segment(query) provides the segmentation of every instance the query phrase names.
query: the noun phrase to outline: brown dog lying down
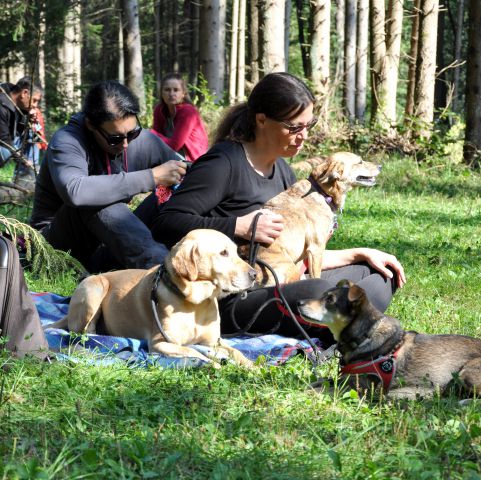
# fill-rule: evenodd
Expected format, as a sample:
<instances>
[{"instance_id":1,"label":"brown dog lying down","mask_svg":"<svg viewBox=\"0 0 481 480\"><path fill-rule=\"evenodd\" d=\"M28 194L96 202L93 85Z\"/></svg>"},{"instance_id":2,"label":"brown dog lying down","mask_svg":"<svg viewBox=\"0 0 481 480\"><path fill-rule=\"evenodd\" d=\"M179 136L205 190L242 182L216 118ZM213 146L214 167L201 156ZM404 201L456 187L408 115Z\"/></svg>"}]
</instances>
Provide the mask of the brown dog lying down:
<instances>
[{"instance_id":1,"label":"brown dog lying down","mask_svg":"<svg viewBox=\"0 0 481 480\"><path fill-rule=\"evenodd\" d=\"M335 213L343 209L347 193L355 186L374 186L380 169L377 165L364 161L357 155L347 152L337 152L325 158L315 158L292 165L297 170L311 170L309 178L299 180L288 189L268 201L264 207L282 215L284 219L284 228L279 237L269 246L259 246L257 258L269 264L275 271L280 283L290 283L298 280L302 277L304 259L308 259L308 273L313 278L319 278L321 274L323 252L335 226ZM275 282L270 272L264 268L258 267L257 286L273 286ZM249 246L245 245L240 250L242 255L248 256Z\"/></svg>"},{"instance_id":2,"label":"brown dog lying down","mask_svg":"<svg viewBox=\"0 0 481 480\"><path fill-rule=\"evenodd\" d=\"M363 390L369 389L373 385L381 385L390 398L410 398L432 396L436 391L445 392L450 386L461 387L462 393L481 393L481 339L459 335L432 335L422 334L412 331L404 331L397 319L384 315L369 302L363 289L347 281L342 281L335 287L326 292L318 299L299 302L299 309L304 319L310 323L326 325L333 334L338 343L337 348L341 355L342 373L351 375L351 385L357 385Z\"/></svg>"},{"instance_id":3,"label":"brown dog lying down","mask_svg":"<svg viewBox=\"0 0 481 480\"><path fill-rule=\"evenodd\" d=\"M225 235L215 230L199 229L189 233L174 246L161 267L155 267L149 270L132 269L116 271L88 277L79 284L72 297L67 317L44 328L67 328L74 332L95 333L98 320L102 314L104 327L107 334L148 340L149 351L175 357L195 357L209 361L203 354L185 345L200 344L214 347L240 365L249 366L253 364L237 350L222 343L220 336L220 320L217 299L228 294L241 292L252 286L257 272L238 256L236 245ZM155 294L156 309L161 328L157 324L153 311L151 293ZM167 340L161 331L166 334Z\"/></svg>"}]
</instances>

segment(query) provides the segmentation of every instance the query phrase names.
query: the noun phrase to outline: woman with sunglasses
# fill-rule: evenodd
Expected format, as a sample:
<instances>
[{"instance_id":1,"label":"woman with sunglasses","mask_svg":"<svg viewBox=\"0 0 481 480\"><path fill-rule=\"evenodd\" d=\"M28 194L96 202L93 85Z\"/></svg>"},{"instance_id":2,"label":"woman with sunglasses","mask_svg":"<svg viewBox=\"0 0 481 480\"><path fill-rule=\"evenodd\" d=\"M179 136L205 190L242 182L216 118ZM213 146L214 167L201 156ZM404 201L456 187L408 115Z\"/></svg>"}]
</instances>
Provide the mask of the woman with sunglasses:
<instances>
[{"instance_id":1,"label":"woman with sunglasses","mask_svg":"<svg viewBox=\"0 0 481 480\"><path fill-rule=\"evenodd\" d=\"M261 211L255 231L255 241L271 245L283 228L282 216L261 208L266 201L286 189L296 181L295 175L282 157L291 158L300 152L308 136L308 130L317 123L313 111L315 100L309 89L301 80L287 73L273 73L266 76L255 86L246 102L233 107L219 125L213 147L194 164L181 185L169 201L160 209L153 227L153 237L170 247L192 229L211 228L221 231L235 241L244 242L251 239L253 222L257 213ZM323 263L325 270L321 279L308 279L284 285L283 292L293 311L298 314L297 300L317 297L342 279L349 279L364 288L372 302L382 311L386 310L396 288L404 284L405 278L402 266L394 256L378 250L363 248L326 251ZM261 305L277 296L274 288L262 288L248 293L244 299L233 296L220 300L222 333L236 333L236 324L242 328L256 315ZM258 317L251 330L255 332L269 332L280 320L279 334L296 335L299 331L284 315L285 309L272 301ZM319 336L319 329L312 327L314 335Z\"/></svg>"},{"instance_id":2,"label":"woman with sunglasses","mask_svg":"<svg viewBox=\"0 0 481 480\"><path fill-rule=\"evenodd\" d=\"M37 179L31 225L40 230L50 244L57 249L68 251L90 271L99 271L114 268L146 268L160 263L167 252L166 248L154 240L149 229L145 224L148 211L145 205L154 205L150 199L146 200L133 213L126 204L137 194L152 191L158 185L176 185L185 174L185 163L176 159L178 155L148 130L143 130L138 119L139 107L138 101L129 89L115 81L105 81L93 86L86 95L82 112L72 116L67 125L56 132L49 145Z\"/></svg>"}]
</instances>

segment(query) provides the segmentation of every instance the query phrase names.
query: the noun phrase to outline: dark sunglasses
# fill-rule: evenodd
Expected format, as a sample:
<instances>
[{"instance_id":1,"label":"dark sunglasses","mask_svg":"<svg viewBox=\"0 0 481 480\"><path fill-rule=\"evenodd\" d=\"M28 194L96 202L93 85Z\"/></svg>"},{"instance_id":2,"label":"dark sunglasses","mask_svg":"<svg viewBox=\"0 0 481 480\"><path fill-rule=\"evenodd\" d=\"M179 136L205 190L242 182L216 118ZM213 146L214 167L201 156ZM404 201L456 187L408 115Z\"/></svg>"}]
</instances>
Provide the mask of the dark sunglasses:
<instances>
[{"instance_id":1,"label":"dark sunglasses","mask_svg":"<svg viewBox=\"0 0 481 480\"><path fill-rule=\"evenodd\" d=\"M112 135L108 134L99 127L96 128L97 130L102 136L106 141L109 146L116 146L123 142L126 139L128 143L138 137L142 130L139 120L137 119L138 125L132 130L125 135Z\"/></svg>"},{"instance_id":2,"label":"dark sunglasses","mask_svg":"<svg viewBox=\"0 0 481 480\"><path fill-rule=\"evenodd\" d=\"M303 130L305 129L309 130L313 128L317 123L318 122L318 118L314 117L311 121L306 124L297 124L297 125L282 121L278 120L274 120L279 123L280 123L288 130L289 134L295 134L299 133Z\"/></svg>"}]
</instances>

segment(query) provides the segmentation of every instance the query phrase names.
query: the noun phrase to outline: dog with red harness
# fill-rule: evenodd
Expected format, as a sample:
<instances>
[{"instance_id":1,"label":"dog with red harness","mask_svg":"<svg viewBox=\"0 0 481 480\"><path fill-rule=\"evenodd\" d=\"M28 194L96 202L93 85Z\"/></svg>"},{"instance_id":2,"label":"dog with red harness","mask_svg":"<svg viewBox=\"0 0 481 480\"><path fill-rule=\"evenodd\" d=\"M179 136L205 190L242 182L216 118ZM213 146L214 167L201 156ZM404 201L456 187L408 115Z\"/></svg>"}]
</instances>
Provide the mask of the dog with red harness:
<instances>
[{"instance_id":1,"label":"dog with red harness","mask_svg":"<svg viewBox=\"0 0 481 480\"><path fill-rule=\"evenodd\" d=\"M407 398L428 397L437 392L442 393L456 386L459 393L471 395L481 392L481 339L460 335L431 335L403 330L399 320L381 313L369 301L363 289L349 281L342 281L335 287L325 292L319 299L307 300L299 302L299 311L306 322L319 325L323 324L329 328L337 342L337 349L341 356L341 366L340 371L343 376L350 375L349 384L362 390L369 390L373 387L380 387L391 398Z\"/></svg>"}]
</instances>

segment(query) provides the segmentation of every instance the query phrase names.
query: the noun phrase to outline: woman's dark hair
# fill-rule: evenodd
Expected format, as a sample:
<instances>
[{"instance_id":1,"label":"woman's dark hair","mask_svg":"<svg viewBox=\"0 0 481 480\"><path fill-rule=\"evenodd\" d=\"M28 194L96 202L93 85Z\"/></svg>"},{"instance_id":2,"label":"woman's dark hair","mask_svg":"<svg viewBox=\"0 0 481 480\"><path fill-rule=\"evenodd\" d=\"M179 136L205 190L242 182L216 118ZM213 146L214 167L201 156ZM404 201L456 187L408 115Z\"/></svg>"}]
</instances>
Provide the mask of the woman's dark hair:
<instances>
[{"instance_id":1,"label":"woman's dark hair","mask_svg":"<svg viewBox=\"0 0 481 480\"><path fill-rule=\"evenodd\" d=\"M174 72L166 74L161 81L161 88L160 96L162 105L166 107L166 105L162 97L162 90L165 83L170 80L176 80L180 82L182 88L185 93L184 97L183 102L187 103L192 104L189 94L188 90L187 83L181 74Z\"/></svg>"},{"instance_id":2,"label":"woman's dark hair","mask_svg":"<svg viewBox=\"0 0 481 480\"><path fill-rule=\"evenodd\" d=\"M296 116L310 105L315 103L315 98L313 94L304 82L295 76L285 72L275 72L267 75L260 80L253 89L246 102L237 105L229 109L217 128L214 137L214 144L224 140L245 141L249 142L255 140L256 114L261 113L274 120L287 121Z\"/></svg>"},{"instance_id":3,"label":"woman's dark hair","mask_svg":"<svg viewBox=\"0 0 481 480\"><path fill-rule=\"evenodd\" d=\"M118 120L130 116L134 116L138 115L140 110L138 100L134 94L125 86L116 81L110 80L97 83L89 90L85 97L82 110L93 126L97 127L107 121Z\"/></svg>"}]
</instances>

